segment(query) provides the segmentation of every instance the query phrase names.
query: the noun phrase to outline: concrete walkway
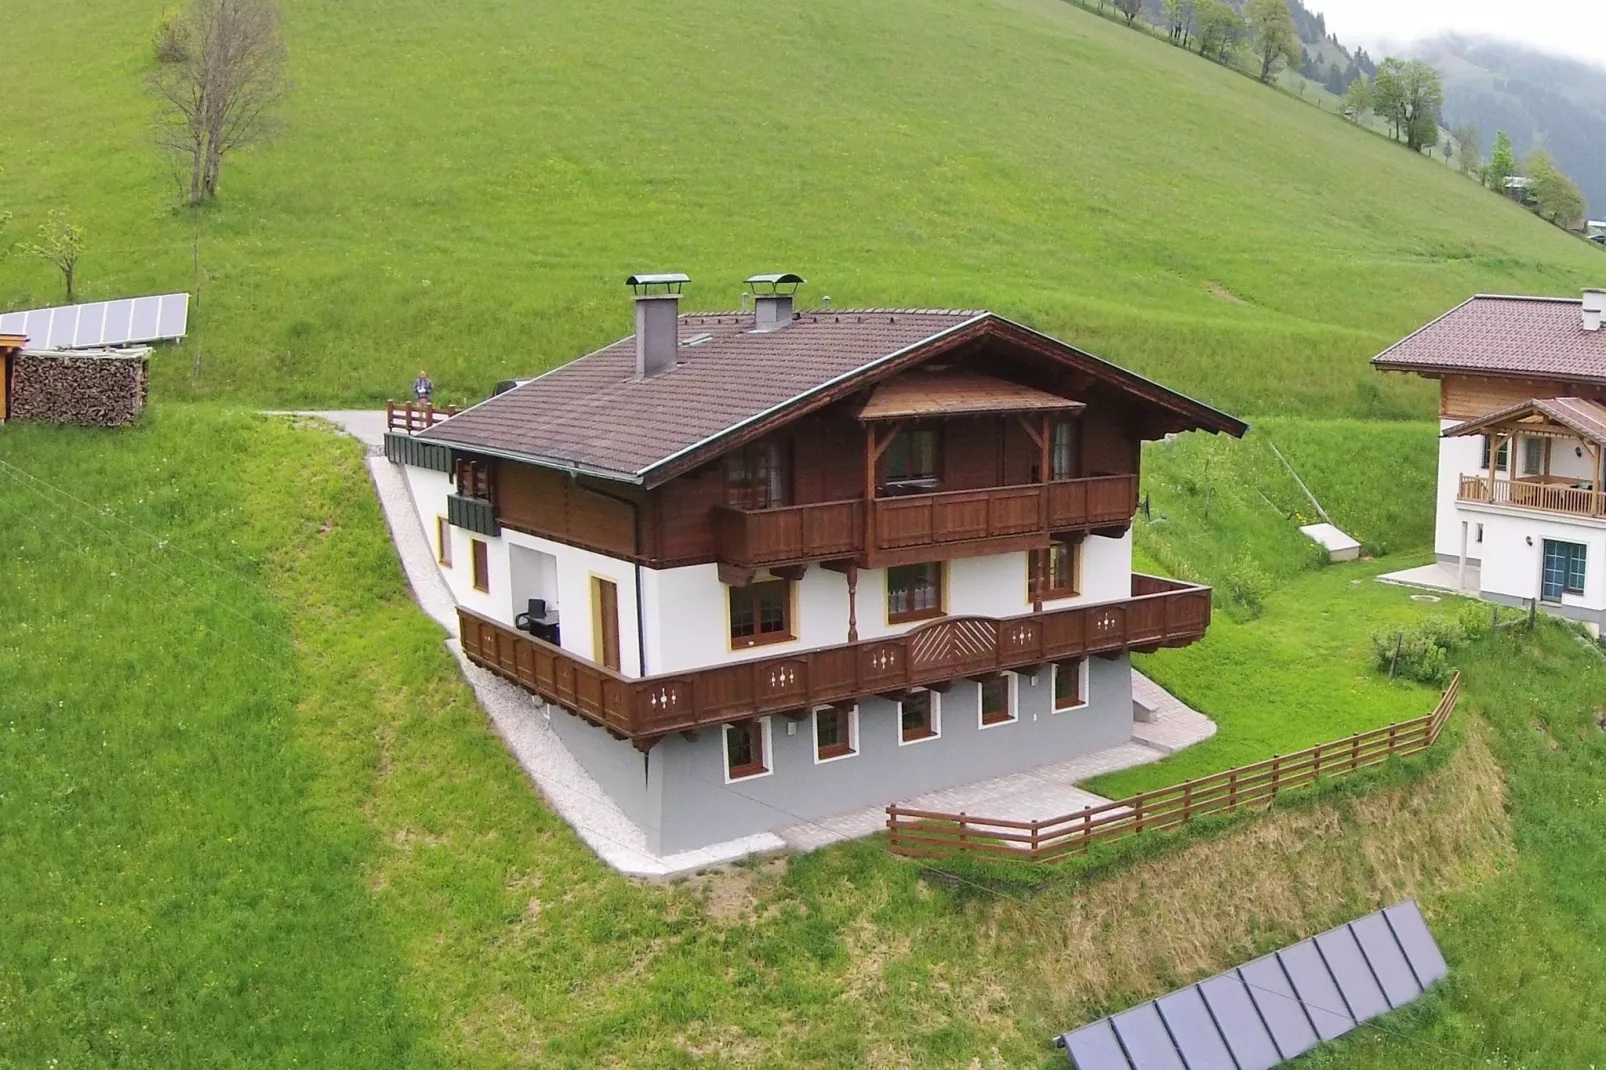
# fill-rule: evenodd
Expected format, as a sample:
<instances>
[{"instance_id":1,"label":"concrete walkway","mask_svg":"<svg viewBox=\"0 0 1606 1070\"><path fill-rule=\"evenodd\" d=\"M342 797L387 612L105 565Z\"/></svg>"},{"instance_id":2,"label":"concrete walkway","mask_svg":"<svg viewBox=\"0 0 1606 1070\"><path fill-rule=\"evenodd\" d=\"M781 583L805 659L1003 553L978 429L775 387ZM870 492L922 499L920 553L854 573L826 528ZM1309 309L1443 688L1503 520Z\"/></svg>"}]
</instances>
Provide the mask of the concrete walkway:
<instances>
[{"instance_id":1,"label":"concrete walkway","mask_svg":"<svg viewBox=\"0 0 1606 1070\"><path fill-rule=\"evenodd\" d=\"M463 653L458 638L455 600L436 566L431 546L401 470L380 456L385 425L384 412L317 411L277 413L325 420L369 446L368 466L397 552L418 604L448 632L447 644L496 730L547 802L607 864L627 875L663 878L787 848L806 850L879 831L886 825L884 808L871 807L690 851L660 856L647 850L645 833L614 804L550 729L550 710L530 693L472 664ZM1075 786L1083 779L1153 761L1214 735L1216 725L1134 670L1134 703L1150 718L1135 724L1131 742L1080 758L934 792L904 802L908 806L1024 820L1057 816L1109 801Z\"/></svg>"}]
</instances>

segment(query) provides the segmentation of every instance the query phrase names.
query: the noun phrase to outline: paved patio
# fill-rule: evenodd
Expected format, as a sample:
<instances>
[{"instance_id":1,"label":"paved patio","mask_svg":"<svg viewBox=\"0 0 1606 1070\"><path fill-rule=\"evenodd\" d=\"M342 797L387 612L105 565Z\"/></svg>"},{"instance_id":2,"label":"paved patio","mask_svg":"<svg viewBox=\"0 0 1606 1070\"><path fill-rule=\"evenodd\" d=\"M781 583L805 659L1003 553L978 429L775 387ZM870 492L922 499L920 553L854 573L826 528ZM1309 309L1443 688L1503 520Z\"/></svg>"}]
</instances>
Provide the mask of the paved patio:
<instances>
[{"instance_id":1,"label":"paved patio","mask_svg":"<svg viewBox=\"0 0 1606 1070\"><path fill-rule=\"evenodd\" d=\"M1424 566L1378 575L1378 581L1390 584L1465 595L1477 598L1481 589L1480 567L1469 564L1466 569L1464 587L1460 582L1459 565L1435 562Z\"/></svg>"},{"instance_id":2,"label":"paved patio","mask_svg":"<svg viewBox=\"0 0 1606 1070\"><path fill-rule=\"evenodd\" d=\"M417 602L449 633L446 643L500 736L547 802L606 863L625 874L660 879L787 848L805 850L874 833L885 827L885 810L878 805L673 855L657 855L647 849L645 833L614 804L550 729L548 709L532 695L467 661L457 639L456 603L435 564L427 536L400 471L381 456L384 412L298 412L285 414L323 419L364 442L369 452L368 466L394 543ZM1108 801L1076 786L1091 777L1153 761L1214 735L1216 724L1134 670L1133 698L1150 719L1135 723L1132 741L1100 752L1006 776L979 781L901 801L910 806L1024 820L1056 816Z\"/></svg>"}]
</instances>

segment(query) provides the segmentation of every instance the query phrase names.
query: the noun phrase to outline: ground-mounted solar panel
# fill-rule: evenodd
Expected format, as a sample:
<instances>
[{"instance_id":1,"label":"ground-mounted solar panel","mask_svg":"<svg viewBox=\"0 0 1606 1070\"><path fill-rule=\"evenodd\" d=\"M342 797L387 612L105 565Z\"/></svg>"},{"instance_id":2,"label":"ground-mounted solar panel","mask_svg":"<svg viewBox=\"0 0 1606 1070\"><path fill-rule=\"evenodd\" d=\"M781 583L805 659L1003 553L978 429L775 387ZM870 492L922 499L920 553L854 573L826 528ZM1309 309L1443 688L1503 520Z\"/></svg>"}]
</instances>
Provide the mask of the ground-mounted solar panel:
<instances>
[{"instance_id":1,"label":"ground-mounted solar panel","mask_svg":"<svg viewBox=\"0 0 1606 1070\"><path fill-rule=\"evenodd\" d=\"M1384 910L1383 914L1400 945L1419 983L1425 988L1430 986L1447 975L1448 967L1414 901L1408 900Z\"/></svg>"},{"instance_id":2,"label":"ground-mounted solar panel","mask_svg":"<svg viewBox=\"0 0 1606 1070\"><path fill-rule=\"evenodd\" d=\"M1061 1040L1076 1070L1132 1070L1109 1019L1101 1019L1090 1025L1064 1036Z\"/></svg>"},{"instance_id":3,"label":"ground-mounted solar panel","mask_svg":"<svg viewBox=\"0 0 1606 1070\"><path fill-rule=\"evenodd\" d=\"M1414 901L1406 901L1227 972L1056 1038L1078 1070L1268 1070L1417 997L1449 971Z\"/></svg>"},{"instance_id":4,"label":"ground-mounted solar panel","mask_svg":"<svg viewBox=\"0 0 1606 1070\"><path fill-rule=\"evenodd\" d=\"M1290 1059L1316 1046L1319 1038L1280 963L1274 955L1244 965L1238 972L1283 1059Z\"/></svg>"},{"instance_id":5,"label":"ground-mounted solar panel","mask_svg":"<svg viewBox=\"0 0 1606 1070\"><path fill-rule=\"evenodd\" d=\"M1200 982L1197 987L1234 1058L1238 1070L1268 1070L1283 1060L1236 970Z\"/></svg>"},{"instance_id":6,"label":"ground-mounted solar panel","mask_svg":"<svg viewBox=\"0 0 1606 1070\"><path fill-rule=\"evenodd\" d=\"M1211 1070L1216 1067L1236 1067L1231 1054L1197 987L1190 987L1177 991L1155 1002L1171 1037L1188 1070Z\"/></svg>"},{"instance_id":7,"label":"ground-mounted solar panel","mask_svg":"<svg viewBox=\"0 0 1606 1070\"><path fill-rule=\"evenodd\" d=\"M1353 1018L1358 1022L1364 1022L1387 1012L1390 1005L1348 926L1344 926L1315 937L1315 943Z\"/></svg>"},{"instance_id":8,"label":"ground-mounted solar panel","mask_svg":"<svg viewBox=\"0 0 1606 1070\"><path fill-rule=\"evenodd\" d=\"M1388 923L1380 912L1357 920L1349 926L1379 983L1391 1007L1397 1008L1417 998L1423 992Z\"/></svg>"},{"instance_id":9,"label":"ground-mounted solar panel","mask_svg":"<svg viewBox=\"0 0 1606 1070\"><path fill-rule=\"evenodd\" d=\"M1313 941L1307 940L1276 953L1318 1034L1324 1040L1335 1039L1354 1028L1355 1022L1332 975Z\"/></svg>"},{"instance_id":10,"label":"ground-mounted solar panel","mask_svg":"<svg viewBox=\"0 0 1606 1070\"><path fill-rule=\"evenodd\" d=\"M28 349L85 349L183 338L187 330L189 294L179 293L21 311L0 314L0 334L23 335Z\"/></svg>"},{"instance_id":11,"label":"ground-mounted solar panel","mask_svg":"<svg viewBox=\"0 0 1606 1070\"><path fill-rule=\"evenodd\" d=\"M1133 1070L1187 1070L1154 1003L1146 1003L1115 1016L1111 1020Z\"/></svg>"}]
</instances>

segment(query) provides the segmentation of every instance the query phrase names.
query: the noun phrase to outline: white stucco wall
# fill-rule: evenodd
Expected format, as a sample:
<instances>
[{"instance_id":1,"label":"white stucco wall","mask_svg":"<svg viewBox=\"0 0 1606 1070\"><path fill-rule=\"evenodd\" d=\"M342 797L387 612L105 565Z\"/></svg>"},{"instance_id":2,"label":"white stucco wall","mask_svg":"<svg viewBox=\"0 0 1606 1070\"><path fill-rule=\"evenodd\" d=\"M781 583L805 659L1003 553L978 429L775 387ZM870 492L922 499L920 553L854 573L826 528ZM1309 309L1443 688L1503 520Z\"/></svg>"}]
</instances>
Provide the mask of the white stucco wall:
<instances>
[{"instance_id":1,"label":"white stucco wall","mask_svg":"<svg viewBox=\"0 0 1606 1070\"><path fill-rule=\"evenodd\" d=\"M1470 519L1462 511L1457 502L1461 475L1466 474L1488 473L1480 468L1482 457L1482 438L1475 436L1439 439L1439 463L1436 502L1435 551L1439 556L1458 557L1461 552L1461 523ZM1480 557L1481 550L1469 532L1467 551L1469 558L1475 561ZM1440 420L1441 431L1457 424L1456 420Z\"/></svg>"},{"instance_id":2,"label":"white stucco wall","mask_svg":"<svg viewBox=\"0 0 1606 1070\"><path fill-rule=\"evenodd\" d=\"M846 576L814 565L793 588L793 640L731 650L728 629L728 590L719 580L715 564L643 572L649 674L670 672L847 643L849 604ZM1010 617L1030 613L1025 552L960 559L948 562L944 605L948 616ZM1131 597L1131 533L1117 539L1088 536L1082 543L1081 596L1045 602L1046 609L1119 600ZM859 640L903 633L929 621L892 624L886 618L886 571L865 569L859 572L856 597Z\"/></svg>"},{"instance_id":3,"label":"white stucco wall","mask_svg":"<svg viewBox=\"0 0 1606 1070\"><path fill-rule=\"evenodd\" d=\"M1524 600L1539 597L1544 539L1582 543L1588 547L1584 595L1566 594L1561 604L1595 610L1606 609L1606 521L1558 519L1532 511L1500 510L1464 505L1462 512L1484 524L1484 555L1481 573L1482 593Z\"/></svg>"},{"instance_id":4,"label":"white stucco wall","mask_svg":"<svg viewBox=\"0 0 1606 1070\"><path fill-rule=\"evenodd\" d=\"M535 584L547 585L548 579L536 579L529 568L514 569L510 547L522 547L550 556L556 584L555 602L560 616L561 647L585 658L597 661L591 579L595 577L611 580L617 586L621 671L627 675L641 675L637 622L635 567L632 563L552 541L504 529L500 537L487 537L448 525L452 546L452 565L440 569L455 599L466 608L511 627L517 614L524 610ZM446 499L453 486L449 475L411 466L402 467L432 548L436 540L436 517L446 516ZM481 540L487 544L489 592L481 592L472 586L472 540Z\"/></svg>"}]
</instances>

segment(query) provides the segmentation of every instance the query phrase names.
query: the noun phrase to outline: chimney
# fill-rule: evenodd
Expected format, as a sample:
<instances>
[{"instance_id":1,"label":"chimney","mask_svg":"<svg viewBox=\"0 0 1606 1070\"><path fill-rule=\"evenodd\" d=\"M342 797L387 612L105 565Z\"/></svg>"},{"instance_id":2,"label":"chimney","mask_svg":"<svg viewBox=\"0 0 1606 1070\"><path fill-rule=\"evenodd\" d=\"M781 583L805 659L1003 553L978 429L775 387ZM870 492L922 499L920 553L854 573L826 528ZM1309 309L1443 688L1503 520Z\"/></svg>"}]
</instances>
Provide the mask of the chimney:
<instances>
[{"instance_id":1,"label":"chimney","mask_svg":"<svg viewBox=\"0 0 1606 1070\"><path fill-rule=\"evenodd\" d=\"M1583 290L1582 303L1582 326L1585 331L1595 332L1601 329L1604 317L1606 317L1606 290L1592 288Z\"/></svg>"},{"instance_id":2,"label":"chimney","mask_svg":"<svg viewBox=\"0 0 1606 1070\"><path fill-rule=\"evenodd\" d=\"M643 379L654 377L674 367L678 356L679 299L683 287L689 280L686 275L678 273L634 274L626 280L634 293L635 312L636 378Z\"/></svg>"},{"instance_id":3,"label":"chimney","mask_svg":"<svg viewBox=\"0 0 1606 1070\"><path fill-rule=\"evenodd\" d=\"M746 282L753 292L755 304L755 332L767 332L781 329L793 320L793 299L797 287L806 281L795 273L784 272L750 276Z\"/></svg>"}]
</instances>

